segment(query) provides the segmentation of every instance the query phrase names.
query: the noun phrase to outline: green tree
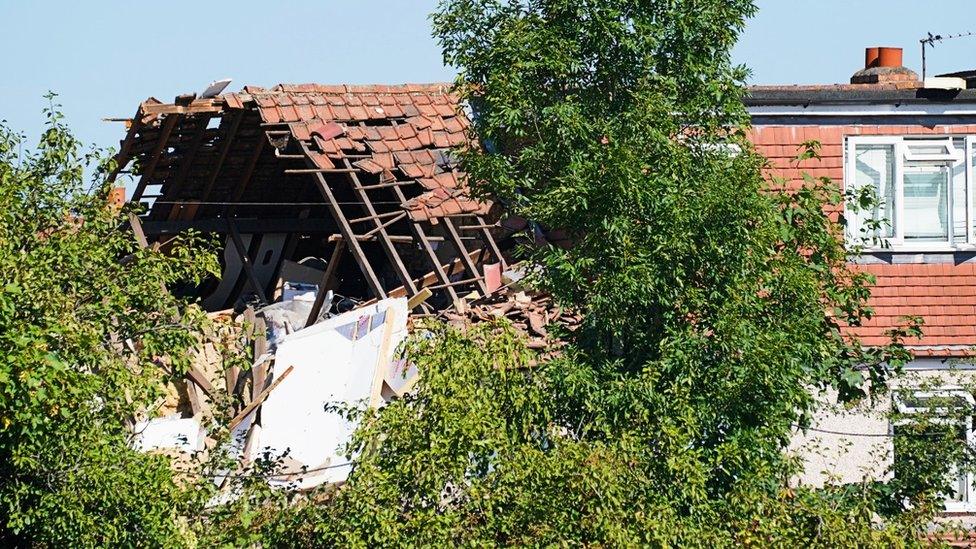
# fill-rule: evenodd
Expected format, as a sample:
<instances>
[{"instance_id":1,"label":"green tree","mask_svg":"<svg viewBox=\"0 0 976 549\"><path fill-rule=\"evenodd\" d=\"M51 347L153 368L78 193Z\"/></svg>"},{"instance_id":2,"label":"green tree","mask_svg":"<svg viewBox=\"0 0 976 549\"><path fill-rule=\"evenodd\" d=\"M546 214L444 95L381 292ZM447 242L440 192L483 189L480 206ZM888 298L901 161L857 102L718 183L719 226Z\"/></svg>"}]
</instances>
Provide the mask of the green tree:
<instances>
[{"instance_id":1,"label":"green tree","mask_svg":"<svg viewBox=\"0 0 976 549\"><path fill-rule=\"evenodd\" d=\"M794 429L808 424L819 391L835 390L843 402L868 397L866 380L879 392L909 356L899 341L918 329L895 330L888 347L867 349L841 331L867 318L871 276L849 268L840 226L823 211L845 198L831 181L812 179L790 192L775 192L762 176L764 161L745 140L744 68L731 65L729 51L755 6L749 0L443 0L432 20L447 63L459 69L458 90L474 111L473 133L483 145L458 152L475 186L542 228L566 230L573 245L526 248L537 285L585 316L563 356L535 367L517 338L481 328L465 333L434 325L406 350L424 375L417 394L392 404L366 423L353 447L360 465L326 507L301 506L288 515L298 543L323 542L359 546L376 544L746 546L896 546L915 543L934 509L930 486L898 491L899 505L890 506L892 494L874 485L791 489L788 481L799 465L784 452Z\"/></svg>"},{"instance_id":2,"label":"green tree","mask_svg":"<svg viewBox=\"0 0 976 549\"><path fill-rule=\"evenodd\" d=\"M95 181L105 181L99 151L83 152L53 104L46 112L47 124L36 150L24 149L21 136L0 125L0 540L4 545L85 546L184 546L189 535L180 515L194 508L197 496L175 482L167 459L130 450L127 421L161 395L165 374L156 359L170 356L174 374L184 373L189 360L187 349L196 343L202 316L160 288L160 284L197 281L216 267L215 256L190 236L177 243L171 256L139 248L121 213L107 204L108 183L85 186L85 170L95 171Z\"/></svg>"}]
</instances>

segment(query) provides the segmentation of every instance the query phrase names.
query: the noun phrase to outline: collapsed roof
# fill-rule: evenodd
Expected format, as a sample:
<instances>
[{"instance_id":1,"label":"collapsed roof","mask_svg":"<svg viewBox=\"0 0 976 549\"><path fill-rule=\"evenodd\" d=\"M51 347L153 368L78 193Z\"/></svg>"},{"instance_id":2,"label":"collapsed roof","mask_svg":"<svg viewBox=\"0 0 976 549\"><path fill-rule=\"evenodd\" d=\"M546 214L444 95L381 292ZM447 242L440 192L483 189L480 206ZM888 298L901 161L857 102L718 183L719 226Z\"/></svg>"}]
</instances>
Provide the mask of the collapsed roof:
<instances>
[{"instance_id":1,"label":"collapsed roof","mask_svg":"<svg viewBox=\"0 0 976 549\"><path fill-rule=\"evenodd\" d=\"M165 247L173 235L189 229L225 235L224 277L196 290L210 311L232 306L248 290L264 303L283 262L309 256L329 258L325 285L357 300L415 295L427 287L435 294L425 307L448 308L472 292L489 293L481 265L507 263L496 241L495 213L490 201L474 197L450 150L467 142L469 121L448 85L279 85L269 89L247 86L240 92L202 98L186 94L167 104L152 98L141 103L117 154L118 173L130 173L137 181L132 200L144 202L149 210L137 220L150 241ZM351 254L356 267L341 259Z\"/></svg>"}]
</instances>

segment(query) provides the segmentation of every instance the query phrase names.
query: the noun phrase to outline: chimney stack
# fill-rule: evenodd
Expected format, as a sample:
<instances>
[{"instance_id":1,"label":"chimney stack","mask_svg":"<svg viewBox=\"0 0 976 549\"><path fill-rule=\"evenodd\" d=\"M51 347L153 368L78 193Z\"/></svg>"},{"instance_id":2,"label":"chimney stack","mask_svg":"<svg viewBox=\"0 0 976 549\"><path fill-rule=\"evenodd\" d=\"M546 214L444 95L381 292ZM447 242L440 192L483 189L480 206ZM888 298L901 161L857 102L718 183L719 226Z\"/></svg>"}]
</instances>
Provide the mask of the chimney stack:
<instances>
[{"instance_id":1,"label":"chimney stack","mask_svg":"<svg viewBox=\"0 0 976 549\"><path fill-rule=\"evenodd\" d=\"M889 47L867 47L865 51L865 63L864 68L853 75L849 81L853 84L877 84L902 83L906 87L919 87L918 75L902 65L903 61L903 48ZM912 83L916 86L908 85Z\"/></svg>"}]
</instances>

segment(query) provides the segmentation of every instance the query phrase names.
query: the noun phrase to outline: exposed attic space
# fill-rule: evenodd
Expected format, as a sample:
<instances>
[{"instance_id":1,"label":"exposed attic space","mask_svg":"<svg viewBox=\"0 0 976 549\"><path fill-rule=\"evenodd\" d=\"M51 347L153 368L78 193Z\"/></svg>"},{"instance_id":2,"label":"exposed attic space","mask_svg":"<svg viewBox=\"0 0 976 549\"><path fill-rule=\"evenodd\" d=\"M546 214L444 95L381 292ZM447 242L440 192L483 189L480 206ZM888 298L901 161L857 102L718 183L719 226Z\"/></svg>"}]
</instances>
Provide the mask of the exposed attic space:
<instances>
[{"instance_id":1,"label":"exposed attic space","mask_svg":"<svg viewBox=\"0 0 976 549\"><path fill-rule=\"evenodd\" d=\"M273 302L283 265L305 259L308 266L324 272L335 262L327 289L358 301L402 295L409 297L428 287L434 294L423 305L429 313L451 307L464 297L491 293L483 268L506 268L507 261L497 243L502 234L497 225L498 213L491 203L473 199L449 150L466 142L468 121L445 85L363 86L309 85L280 85L270 89L247 87L241 92L203 99L182 95L168 105L152 98L142 103L119 150L118 166L138 182L132 199L147 206L138 222L150 243L164 248L173 236L189 229L217 235L226 244L222 255L223 277L188 291L199 296L207 310L222 310L248 301Z\"/></svg>"}]
</instances>

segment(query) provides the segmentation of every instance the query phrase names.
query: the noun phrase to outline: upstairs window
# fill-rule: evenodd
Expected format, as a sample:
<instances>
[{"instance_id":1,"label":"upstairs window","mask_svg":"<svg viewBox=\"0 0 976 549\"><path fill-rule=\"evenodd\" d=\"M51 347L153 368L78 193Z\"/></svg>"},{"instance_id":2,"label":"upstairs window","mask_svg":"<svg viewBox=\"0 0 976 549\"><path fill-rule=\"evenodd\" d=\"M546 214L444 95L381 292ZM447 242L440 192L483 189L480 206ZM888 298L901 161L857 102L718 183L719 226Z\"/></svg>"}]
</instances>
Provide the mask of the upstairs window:
<instances>
[{"instance_id":1,"label":"upstairs window","mask_svg":"<svg viewBox=\"0 0 976 549\"><path fill-rule=\"evenodd\" d=\"M975 249L973 210L974 147L976 136L916 137L858 136L847 138L845 156L845 180L848 190L859 194L867 189L874 195L874 202L869 209L848 204L846 217L848 221L847 236L849 244L863 244L867 249L928 250Z\"/></svg>"}]
</instances>

